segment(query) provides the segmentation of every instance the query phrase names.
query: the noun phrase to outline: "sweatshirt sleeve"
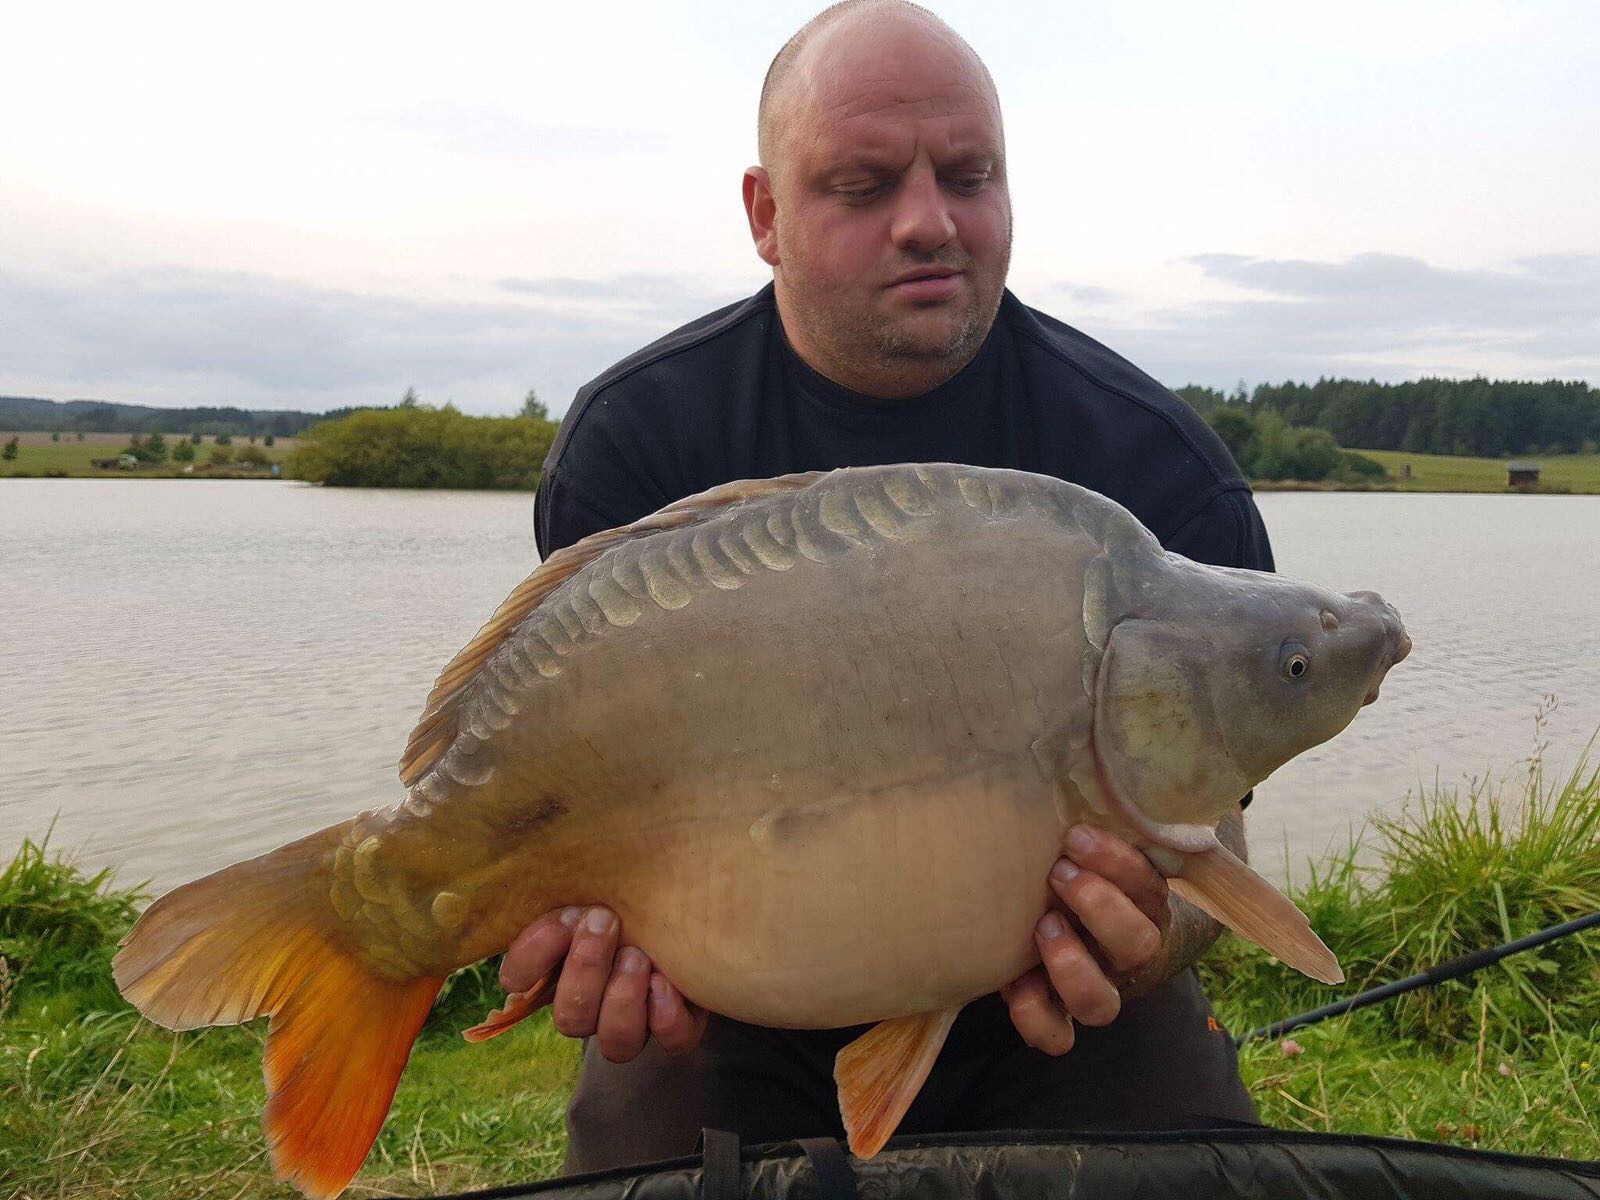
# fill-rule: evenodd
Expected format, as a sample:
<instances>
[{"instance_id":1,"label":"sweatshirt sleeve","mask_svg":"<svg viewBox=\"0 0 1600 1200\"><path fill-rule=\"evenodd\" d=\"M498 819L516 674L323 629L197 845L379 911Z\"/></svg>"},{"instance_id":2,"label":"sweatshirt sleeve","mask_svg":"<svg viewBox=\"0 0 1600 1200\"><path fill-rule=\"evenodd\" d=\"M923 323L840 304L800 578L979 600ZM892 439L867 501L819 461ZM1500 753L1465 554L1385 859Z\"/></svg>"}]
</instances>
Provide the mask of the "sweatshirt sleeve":
<instances>
[{"instance_id":1,"label":"sweatshirt sleeve","mask_svg":"<svg viewBox=\"0 0 1600 1200\"><path fill-rule=\"evenodd\" d=\"M1267 532L1251 492L1242 488L1222 492L1169 538L1165 548L1195 561L1211 565L1267 571L1274 571L1274 560Z\"/></svg>"}]
</instances>

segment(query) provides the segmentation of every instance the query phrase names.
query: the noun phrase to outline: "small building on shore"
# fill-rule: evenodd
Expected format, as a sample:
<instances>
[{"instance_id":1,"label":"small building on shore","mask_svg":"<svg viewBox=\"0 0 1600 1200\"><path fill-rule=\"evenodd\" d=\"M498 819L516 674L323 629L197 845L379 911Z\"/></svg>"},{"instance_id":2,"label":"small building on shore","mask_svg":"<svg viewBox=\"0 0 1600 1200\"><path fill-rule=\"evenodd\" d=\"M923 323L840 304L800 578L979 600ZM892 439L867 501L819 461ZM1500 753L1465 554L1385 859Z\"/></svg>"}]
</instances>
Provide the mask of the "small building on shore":
<instances>
[{"instance_id":1,"label":"small building on shore","mask_svg":"<svg viewBox=\"0 0 1600 1200\"><path fill-rule=\"evenodd\" d=\"M1541 464L1534 461L1510 461L1507 467L1508 474L1507 485L1513 487L1520 486L1535 485L1539 484Z\"/></svg>"}]
</instances>

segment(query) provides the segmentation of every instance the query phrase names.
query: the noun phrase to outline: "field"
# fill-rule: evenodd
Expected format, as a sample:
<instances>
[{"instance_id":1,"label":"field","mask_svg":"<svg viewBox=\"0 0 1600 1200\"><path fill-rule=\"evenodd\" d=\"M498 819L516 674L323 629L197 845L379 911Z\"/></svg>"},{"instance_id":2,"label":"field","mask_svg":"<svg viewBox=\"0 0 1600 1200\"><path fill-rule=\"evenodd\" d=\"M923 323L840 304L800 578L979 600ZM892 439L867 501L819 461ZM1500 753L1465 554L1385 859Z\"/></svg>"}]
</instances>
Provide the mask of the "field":
<instances>
[{"instance_id":1,"label":"field","mask_svg":"<svg viewBox=\"0 0 1600 1200\"><path fill-rule=\"evenodd\" d=\"M50 433L0 431L0 445L16 435L19 439L17 459L13 461L0 460L0 477L39 477L43 476L83 478L168 478L189 475L216 478L265 477L270 471L236 466L214 467L207 461L216 445L214 436L204 435L192 464L174 463L170 457L170 450L188 435L180 433L163 433L169 448L169 459L155 466L145 466L135 470L96 468L91 460L113 458L130 443L128 433L85 433L81 442L74 433L61 433L59 441L52 441ZM269 447L258 437L255 445L271 462L280 463L295 446L295 438L279 438ZM234 437L231 449L236 451L250 445L248 437ZM193 472L184 472L185 465L193 465Z\"/></svg>"},{"instance_id":2,"label":"field","mask_svg":"<svg viewBox=\"0 0 1600 1200\"><path fill-rule=\"evenodd\" d=\"M1389 473L1391 485L1399 490L1422 492L1507 492L1507 460L1407 453L1400 451L1361 450L1360 452L1380 462ZM1577 494L1600 494L1600 454L1529 456L1541 465L1540 483L1552 490L1564 490ZM1402 478L1407 464L1411 469L1410 479Z\"/></svg>"},{"instance_id":3,"label":"field","mask_svg":"<svg viewBox=\"0 0 1600 1200\"><path fill-rule=\"evenodd\" d=\"M263 1024L174 1035L139 1020L110 985L108 962L138 903L104 874L88 877L29 843L0 874L0 1162L18 1200L294 1197L271 1179L261 1132ZM1243 1049L1241 1069L1266 1123L1292 1129L1372 1133L1512 1152L1589 1159L1600 1154L1600 933L1592 929L1469 976ZM1335 991L1296 976L1253 947L1225 937L1202 964L1207 987L1226 1026L1245 1031L1375 984L1600 908L1600 773L1583 766L1566 779L1546 781L1535 761L1501 786L1431 793L1398 820L1379 822L1367 835L1371 854L1350 849L1319 864L1294 897L1344 963L1350 982ZM419 1041L379 1141L348 1195L428 1194L528 1181L556 1173L564 1149L563 1109L577 1072L578 1046L554 1033L544 1013L488 1045L467 1045L456 1032L500 1002L491 967L481 966L454 977Z\"/></svg>"}]
</instances>

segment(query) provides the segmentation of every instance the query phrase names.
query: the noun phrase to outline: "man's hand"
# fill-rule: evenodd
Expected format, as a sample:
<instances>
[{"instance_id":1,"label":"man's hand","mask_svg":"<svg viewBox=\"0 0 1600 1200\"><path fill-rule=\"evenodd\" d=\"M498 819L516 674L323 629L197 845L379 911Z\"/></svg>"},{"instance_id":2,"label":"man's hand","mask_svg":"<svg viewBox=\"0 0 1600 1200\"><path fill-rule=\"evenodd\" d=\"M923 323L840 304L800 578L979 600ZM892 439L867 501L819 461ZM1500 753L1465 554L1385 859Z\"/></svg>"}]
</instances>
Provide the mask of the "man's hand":
<instances>
[{"instance_id":1,"label":"man's hand","mask_svg":"<svg viewBox=\"0 0 1600 1200\"><path fill-rule=\"evenodd\" d=\"M1055 1056L1067 1052L1074 1042L1074 1020L1093 1027L1108 1024L1120 1013L1123 988L1162 959L1163 942L1172 920L1167 882L1138 850L1112 834L1081 824L1069 832L1065 854L1053 867L1048 882L1063 908L1051 908L1037 925L1034 936L1043 962L1002 990L1014 1024L1026 1043Z\"/></svg>"},{"instance_id":2,"label":"man's hand","mask_svg":"<svg viewBox=\"0 0 1600 1200\"><path fill-rule=\"evenodd\" d=\"M638 946L620 946L620 924L614 912L603 906L586 908L572 907L547 914L528 926L510 945L501 963L500 980L508 992L524 992L549 973L560 970L552 1001L553 1024L563 1035L580 1038L594 1036L603 1057L618 1064L636 1058L652 1035L668 1055L685 1055L697 1047L706 1028L707 1014L687 1002Z\"/></svg>"}]
</instances>

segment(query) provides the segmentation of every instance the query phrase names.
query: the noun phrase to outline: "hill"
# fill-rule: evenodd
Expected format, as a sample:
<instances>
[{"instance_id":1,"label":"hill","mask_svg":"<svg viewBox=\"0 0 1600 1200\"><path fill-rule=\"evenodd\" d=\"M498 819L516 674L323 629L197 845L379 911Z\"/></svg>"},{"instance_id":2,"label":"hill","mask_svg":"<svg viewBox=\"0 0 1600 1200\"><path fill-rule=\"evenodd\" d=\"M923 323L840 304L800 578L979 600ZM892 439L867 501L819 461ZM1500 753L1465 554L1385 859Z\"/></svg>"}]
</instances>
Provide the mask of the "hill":
<instances>
[{"instance_id":1,"label":"hill","mask_svg":"<svg viewBox=\"0 0 1600 1200\"><path fill-rule=\"evenodd\" d=\"M0 396L0 429L41 431L138 433L179 432L210 434L295 436L320 421L359 411L350 407L323 414L289 410L247 410L235 407L167 408L122 404L98 400L57 401L33 397Z\"/></svg>"}]
</instances>

